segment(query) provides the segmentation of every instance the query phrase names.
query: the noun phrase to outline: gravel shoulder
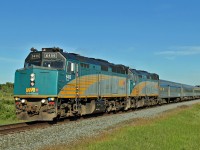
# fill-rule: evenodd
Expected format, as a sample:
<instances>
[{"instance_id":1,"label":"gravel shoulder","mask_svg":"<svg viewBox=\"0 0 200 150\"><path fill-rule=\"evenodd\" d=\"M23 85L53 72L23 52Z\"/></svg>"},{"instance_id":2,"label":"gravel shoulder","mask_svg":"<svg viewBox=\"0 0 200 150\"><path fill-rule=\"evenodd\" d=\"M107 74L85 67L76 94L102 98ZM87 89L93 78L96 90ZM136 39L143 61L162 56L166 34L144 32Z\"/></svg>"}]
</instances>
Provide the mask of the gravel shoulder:
<instances>
[{"instance_id":1,"label":"gravel shoulder","mask_svg":"<svg viewBox=\"0 0 200 150\"><path fill-rule=\"evenodd\" d=\"M122 114L117 114L109 116L86 119L87 120L76 121L60 125L54 125L50 127L44 128L46 129L36 129L29 131L1 136L0 139L0 149L11 150L22 150L20 149L27 150L40 149L44 147L52 145L65 144L69 144L73 142L73 143L80 140L80 139L93 137L97 136L103 131L125 121L126 121L137 118L148 118L153 117L163 112L185 105L192 105L198 103L200 103L200 100L196 100L194 101L185 102L179 103L171 104L158 107L149 108Z\"/></svg>"}]
</instances>

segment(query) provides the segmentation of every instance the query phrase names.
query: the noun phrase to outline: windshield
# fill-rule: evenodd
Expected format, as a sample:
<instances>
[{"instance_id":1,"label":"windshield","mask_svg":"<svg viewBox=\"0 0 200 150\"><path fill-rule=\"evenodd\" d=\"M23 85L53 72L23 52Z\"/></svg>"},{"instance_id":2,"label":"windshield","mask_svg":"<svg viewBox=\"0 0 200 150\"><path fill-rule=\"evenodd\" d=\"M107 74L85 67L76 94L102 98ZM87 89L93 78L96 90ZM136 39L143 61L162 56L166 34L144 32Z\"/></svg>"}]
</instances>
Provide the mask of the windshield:
<instances>
[{"instance_id":1,"label":"windshield","mask_svg":"<svg viewBox=\"0 0 200 150\"><path fill-rule=\"evenodd\" d=\"M33 66L38 66L51 68L56 69L64 69L66 59L65 58L62 54L58 52L54 52L52 51L48 52L44 51L45 52L31 52L27 57L25 60L25 62L24 67L27 68Z\"/></svg>"},{"instance_id":2,"label":"windshield","mask_svg":"<svg viewBox=\"0 0 200 150\"><path fill-rule=\"evenodd\" d=\"M41 61L33 61L29 62L26 62L25 64L25 68L27 68L31 66L41 66Z\"/></svg>"},{"instance_id":3,"label":"windshield","mask_svg":"<svg viewBox=\"0 0 200 150\"><path fill-rule=\"evenodd\" d=\"M64 65L63 61L44 61L43 63L43 67L55 68L59 69L63 69Z\"/></svg>"}]
</instances>

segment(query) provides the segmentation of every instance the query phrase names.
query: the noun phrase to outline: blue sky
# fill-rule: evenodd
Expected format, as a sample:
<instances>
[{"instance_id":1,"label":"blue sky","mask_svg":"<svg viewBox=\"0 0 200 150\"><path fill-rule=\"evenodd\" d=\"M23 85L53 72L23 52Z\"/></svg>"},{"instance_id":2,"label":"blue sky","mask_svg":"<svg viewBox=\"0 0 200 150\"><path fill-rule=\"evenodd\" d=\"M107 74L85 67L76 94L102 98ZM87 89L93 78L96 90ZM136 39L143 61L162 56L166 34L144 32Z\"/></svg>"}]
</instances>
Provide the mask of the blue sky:
<instances>
[{"instance_id":1,"label":"blue sky","mask_svg":"<svg viewBox=\"0 0 200 150\"><path fill-rule=\"evenodd\" d=\"M0 76L0 83L10 82L14 82L14 74L15 70L23 67L23 61L28 54L32 46L40 50L43 47L59 47L64 49L65 51L78 53L86 56L104 59L117 64L123 64L141 70L145 70L151 72L158 73L162 79L194 85L200 84L200 39L200 1L196 0L169 0L165 1L159 0L75 0L32 0L2 0L0 4L0 67L1 71Z\"/></svg>"}]
</instances>

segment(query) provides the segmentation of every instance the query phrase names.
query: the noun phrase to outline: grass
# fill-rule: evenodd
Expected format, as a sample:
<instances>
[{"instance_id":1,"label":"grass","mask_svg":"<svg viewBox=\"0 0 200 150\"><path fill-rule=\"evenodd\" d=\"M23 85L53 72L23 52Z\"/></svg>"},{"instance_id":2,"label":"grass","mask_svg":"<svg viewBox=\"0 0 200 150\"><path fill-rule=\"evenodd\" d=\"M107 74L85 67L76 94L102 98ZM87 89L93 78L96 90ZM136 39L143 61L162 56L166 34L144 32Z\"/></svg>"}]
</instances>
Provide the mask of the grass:
<instances>
[{"instance_id":1,"label":"grass","mask_svg":"<svg viewBox=\"0 0 200 150\"><path fill-rule=\"evenodd\" d=\"M16 117L15 110L15 102L13 96L13 84L8 82L5 84L0 84L0 125L5 124L9 124L13 123L20 122Z\"/></svg>"},{"instance_id":2,"label":"grass","mask_svg":"<svg viewBox=\"0 0 200 150\"><path fill-rule=\"evenodd\" d=\"M14 100L12 96L3 96L5 97L1 97L0 100L0 125L7 124L9 124L19 122L19 121L16 117L15 111L15 107Z\"/></svg>"},{"instance_id":3,"label":"grass","mask_svg":"<svg viewBox=\"0 0 200 150\"><path fill-rule=\"evenodd\" d=\"M132 121L130 121L125 124L119 126L110 132L105 132L97 138L89 139L85 139L79 143L75 143L71 145L65 145L57 146L53 148L47 148L44 150L55 150L53 149L62 150L72 149L81 150L85 149L90 150L106 150L104 149L114 150L119 149L150 150L154 149L155 150L181 150L200 149L199 143L200 135L200 104L189 107L179 107L178 109L168 112L161 115L152 119L139 119Z\"/></svg>"}]
</instances>

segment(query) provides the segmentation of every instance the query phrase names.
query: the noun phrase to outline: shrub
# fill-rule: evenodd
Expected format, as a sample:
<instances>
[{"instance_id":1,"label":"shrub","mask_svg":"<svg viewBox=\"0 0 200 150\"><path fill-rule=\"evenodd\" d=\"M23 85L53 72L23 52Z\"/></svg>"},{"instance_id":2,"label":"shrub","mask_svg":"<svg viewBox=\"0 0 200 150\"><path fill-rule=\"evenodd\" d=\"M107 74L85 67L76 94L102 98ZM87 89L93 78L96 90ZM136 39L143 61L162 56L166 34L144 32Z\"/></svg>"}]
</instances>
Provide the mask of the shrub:
<instances>
[{"instance_id":1,"label":"shrub","mask_svg":"<svg viewBox=\"0 0 200 150\"><path fill-rule=\"evenodd\" d=\"M0 119L5 120L11 120L16 119L15 109L14 100L13 101L9 100L3 100L5 99L1 100L0 101Z\"/></svg>"}]
</instances>

